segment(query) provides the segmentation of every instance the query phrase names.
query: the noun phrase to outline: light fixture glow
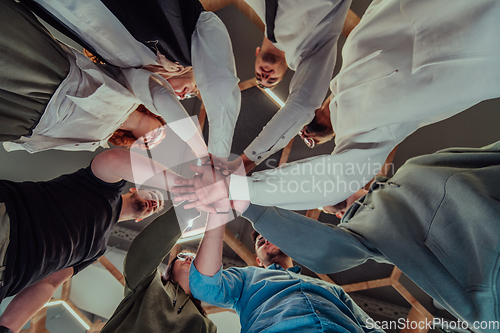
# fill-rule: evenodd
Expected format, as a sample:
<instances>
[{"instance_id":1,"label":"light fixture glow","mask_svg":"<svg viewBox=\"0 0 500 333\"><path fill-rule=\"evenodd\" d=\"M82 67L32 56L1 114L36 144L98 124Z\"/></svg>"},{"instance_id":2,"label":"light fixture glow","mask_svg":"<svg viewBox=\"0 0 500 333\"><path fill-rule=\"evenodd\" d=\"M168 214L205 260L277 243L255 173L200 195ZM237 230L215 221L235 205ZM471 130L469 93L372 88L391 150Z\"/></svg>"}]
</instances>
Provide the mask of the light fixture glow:
<instances>
[{"instance_id":1,"label":"light fixture glow","mask_svg":"<svg viewBox=\"0 0 500 333\"><path fill-rule=\"evenodd\" d=\"M286 104L271 90L272 89L266 88L262 90L270 97L281 107L282 107Z\"/></svg>"},{"instance_id":2,"label":"light fixture glow","mask_svg":"<svg viewBox=\"0 0 500 333\"><path fill-rule=\"evenodd\" d=\"M179 244L194 240L200 239L202 238L204 233L202 229L199 233L185 236L186 237L180 238L177 242L177 244Z\"/></svg>"},{"instance_id":3,"label":"light fixture glow","mask_svg":"<svg viewBox=\"0 0 500 333\"><path fill-rule=\"evenodd\" d=\"M45 304L45 307L62 304L80 323L86 330L90 330L90 326L70 307L66 302L61 300L59 300L55 301L49 302Z\"/></svg>"}]
</instances>

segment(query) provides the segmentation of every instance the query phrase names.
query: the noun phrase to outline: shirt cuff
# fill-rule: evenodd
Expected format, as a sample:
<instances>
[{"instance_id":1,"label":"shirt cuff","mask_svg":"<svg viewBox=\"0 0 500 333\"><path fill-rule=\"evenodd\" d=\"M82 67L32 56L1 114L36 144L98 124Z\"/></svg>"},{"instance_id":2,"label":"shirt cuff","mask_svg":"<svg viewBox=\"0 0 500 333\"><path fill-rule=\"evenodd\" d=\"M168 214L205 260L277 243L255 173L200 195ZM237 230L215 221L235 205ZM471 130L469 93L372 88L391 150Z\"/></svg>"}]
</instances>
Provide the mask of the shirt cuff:
<instances>
[{"instance_id":1,"label":"shirt cuff","mask_svg":"<svg viewBox=\"0 0 500 333\"><path fill-rule=\"evenodd\" d=\"M230 200L243 200L250 201L250 193L248 181L249 181L248 177L234 174L230 176L229 195Z\"/></svg>"},{"instance_id":2,"label":"shirt cuff","mask_svg":"<svg viewBox=\"0 0 500 333\"><path fill-rule=\"evenodd\" d=\"M263 150L256 147L254 147L256 146L252 144L244 150L244 154L253 162L257 165L258 165L268 157L274 153L275 152L271 150L269 151L263 151Z\"/></svg>"}]
</instances>

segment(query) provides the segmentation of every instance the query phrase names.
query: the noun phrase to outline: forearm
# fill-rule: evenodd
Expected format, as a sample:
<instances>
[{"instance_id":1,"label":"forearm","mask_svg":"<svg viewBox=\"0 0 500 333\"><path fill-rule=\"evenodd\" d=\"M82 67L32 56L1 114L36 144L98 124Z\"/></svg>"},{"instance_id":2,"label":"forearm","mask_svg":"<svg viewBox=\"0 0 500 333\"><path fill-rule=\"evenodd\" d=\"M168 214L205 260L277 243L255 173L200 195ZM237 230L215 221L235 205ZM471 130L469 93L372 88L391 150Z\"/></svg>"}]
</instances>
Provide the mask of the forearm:
<instances>
[{"instance_id":1,"label":"forearm","mask_svg":"<svg viewBox=\"0 0 500 333\"><path fill-rule=\"evenodd\" d=\"M141 155L122 149L109 149L98 155L92 162L92 172L99 178L104 181L111 183L117 182L123 179L135 183L154 187L162 189L170 189L174 184L175 179L181 178L181 176L173 172L163 165L153 160ZM175 161L169 160L168 162L175 165Z\"/></svg>"},{"instance_id":2,"label":"forearm","mask_svg":"<svg viewBox=\"0 0 500 333\"><path fill-rule=\"evenodd\" d=\"M210 127L208 148L210 153L219 157L228 157L230 152L234 129L241 105L241 93L238 86L239 79L236 74L236 70L230 38L224 25L217 16L212 13L205 12L201 14L192 37L192 54L193 72L205 106Z\"/></svg>"},{"instance_id":3,"label":"forearm","mask_svg":"<svg viewBox=\"0 0 500 333\"><path fill-rule=\"evenodd\" d=\"M255 229L271 242L277 246L288 255L301 264L318 273L332 273L342 271L360 265L370 258L381 260L379 253L367 240L351 233L348 230L331 225L326 225L297 213L273 207L264 207L251 205L242 216L251 221ZM315 244L314 249L310 249L310 244Z\"/></svg>"},{"instance_id":4,"label":"forearm","mask_svg":"<svg viewBox=\"0 0 500 333\"><path fill-rule=\"evenodd\" d=\"M202 158L207 156L208 152L206 144L204 140L201 135L197 132L195 135L186 141L186 142L190 147L197 158Z\"/></svg>"},{"instance_id":5,"label":"forearm","mask_svg":"<svg viewBox=\"0 0 500 333\"><path fill-rule=\"evenodd\" d=\"M210 214L207 224L207 229L200 245L194 264L200 274L208 276L214 276L220 269L222 261L223 240L225 228L225 224L227 221L227 214Z\"/></svg>"},{"instance_id":6,"label":"forearm","mask_svg":"<svg viewBox=\"0 0 500 333\"><path fill-rule=\"evenodd\" d=\"M0 326L4 326L9 328L14 332L19 332L21 329L51 298L56 289L65 281L71 277L73 270L72 268L67 268L54 273L50 276L24 289L14 297L0 317Z\"/></svg>"},{"instance_id":7,"label":"forearm","mask_svg":"<svg viewBox=\"0 0 500 333\"><path fill-rule=\"evenodd\" d=\"M150 78L150 83L149 85L154 105L158 113L165 121L168 127L184 141L188 144L198 158L204 157L208 154L206 145L204 140L200 133L198 126L198 119L189 115L184 108L175 95L173 91L162 85Z\"/></svg>"},{"instance_id":8,"label":"forearm","mask_svg":"<svg viewBox=\"0 0 500 333\"><path fill-rule=\"evenodd\" d=\"M337 142L338 145L332 155L323 155L286 165L280 168L253 173L251 177L247 177L248 192L250 201L255 204L265 206L277 206L281 208L297 210L314 208L337 204L347 198L366 184L376 175L391 150L397 143L387 128L379 128L370 132L364 133L345 141ZM231 196L237 199L248 200L248 198L234 196L231 188ZM375 140L381 141L374 145Z\"/></svg>"}]
</instances>

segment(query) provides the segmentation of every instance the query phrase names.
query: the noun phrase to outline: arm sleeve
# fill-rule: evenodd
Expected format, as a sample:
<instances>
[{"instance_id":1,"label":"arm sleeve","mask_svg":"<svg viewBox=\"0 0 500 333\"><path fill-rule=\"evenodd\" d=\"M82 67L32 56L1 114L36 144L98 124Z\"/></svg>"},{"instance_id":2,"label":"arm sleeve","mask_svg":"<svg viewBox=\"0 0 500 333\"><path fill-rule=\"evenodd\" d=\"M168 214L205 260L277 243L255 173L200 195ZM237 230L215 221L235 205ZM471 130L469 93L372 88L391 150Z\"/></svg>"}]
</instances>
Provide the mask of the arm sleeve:
<instances>
[{"instance_id":1,"label":"arm sleeve","mask_svg":"<svg viewBox=\"0 0 500 333\"><path fill-rule=\"evenodd\" d=\"M89 260L83 262L75 266L73 266L73 276L75 275L92 264L97 261L98 258L104 254L104 251L102 251L99 255Z\"/></svg>"},{"instance_id":2,"label":"arm sleeve","mask_svg":"<svg viewBox=\"0 0 500 333\"><path fill-rule=\"evenodd\" d=\"M317 51L300 63L294 76L290 84L290 93L284 105L263 129L257 138L246 148L244 152L247 157L258 164L274 153L285 147L296 134L307 124L311 122L314 117L316 109L320 107L328 91L329 83L332 77L334 67L336 60L336 38L325 44Z\"/></svg>"},{"instance_id":3,"label":"arm sleeve","mask_svg":"<svg viewBox=\"0 0 500 333\"><path fill-rule=\"evenodd\" d=\"M379 261L384 258L377 249L372 246L367 240L345 228L330 225L326 225L297 213L273 207L265 207L252 205L242 214L245 218L252 222L255 229L271 242L296 261L315 272L324 274L340 272L360 265L370 258ZM313 249L310 244L314 244Z\"/></svg>"},{"instance_id":4,"label":"arm sleeve","mask_svg":"<svg viewBox=\"0 0 500 333\"><path fill-rule=\"evenodd\" d=\"M209 152L219 157L228 157L230 152L234 129L241 105L241 95L238 84L239 80L236 75L235 63L231 43L226 28L217 16L210 12L201 12L192 40L192 63L196 82L205 106L209 123Z\"/></svg>"},{"instance_id":5,"label":"arm sleeve","mask_svg":"<svg viewBox=\"0 0 500 333\"><path fill-rule=\"evenodd\" d=\"M124 273L128 287L133 290L144 280L149 277L153 277L157 268L165 257L174 246L181 235L181 231L178 222L174 208L157 218L141 231L133 241L128 251L124 261Z\"/></svg>"},{"instance_id":6,"label":"arm sleeve","mask_svg":"<svg viewBox=\"0 0 500 333\"><path fill-rule=\"evenodd\" d=\"M192 264L190 270L190 275L189 279L191 292L195 298L206 302L210 304L226 308L236 308L242 293L246 278L245 272L241 269L235 268L231 268L224 270L222 268L214 275L212 277L201 274L196 268L194 264Z\"/></svg>"},{"instance_id":7,"label":"arm sleeve","mask_svg":"<svg viewBox=\"0 0 500 333\"><path fill-rule=\"evenodd\" d=\"M198 128L177 98L174 93L170 91L164 86L160 84L154 79L149 79L149 85L154 106L159 114L165 121L168 125L182 140L187 141L197 133Z\"/></svg>"},{"instance_id":8,"label":"arm sleeve","mask_svg":"<svg viewBox=\"0 0 500 333\"><path fill-rule=\"evenodd\" d=\"M335 204L344 200L361 188L375 176L382 166L388 154L398 143L388 127L380 127L370 131L356 136L352 136L342 142L337 142L337 146L332 155L323 155L286 164L278 168L254 173L250 178L231 174L230 191L233 200L249 200L254 204L265 206L277 206L281 208L298 210L309 209ZM241 187L242 177L246 182L246 187ZM241 189L248 188L248 193Z\"/></svg>"}]
</instances>

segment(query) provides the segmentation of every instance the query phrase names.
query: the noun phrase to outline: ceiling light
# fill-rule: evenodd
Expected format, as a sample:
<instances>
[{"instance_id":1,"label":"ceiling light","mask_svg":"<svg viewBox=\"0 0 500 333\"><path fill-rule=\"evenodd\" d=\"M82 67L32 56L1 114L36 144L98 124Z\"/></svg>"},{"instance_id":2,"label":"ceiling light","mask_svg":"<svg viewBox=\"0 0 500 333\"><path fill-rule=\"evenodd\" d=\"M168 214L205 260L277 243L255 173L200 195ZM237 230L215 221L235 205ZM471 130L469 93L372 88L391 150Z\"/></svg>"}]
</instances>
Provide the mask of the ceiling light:
<instances>
[{"instance_id":1,"label":"ceiling light","mask_svg":"<svg viewBox=\"0 0 500 333\"><path fill-rule=\"evenodd\" d=\"M277 97L277 96L271 89L267 88L266 88L262 90L270 97L281 107L283 107L285 104L281 99Z\"/></svg>"},{"instance_id":2,"label":"ceiling light","mask_svg":"<svg viewBox=\"0 0 500 333\"><path fill-rule=\"evenodd\" d=\"M193 235L181 238L177 241L177 244L179 244L187 242L194 240L200 239L202 238L204 233L203 234L203 231L198 234Z\"/></svg>"},{"instance_id":3,"label":"ceiling light","mask_svg":"<svg viewBox=\"0 0 500 333\"><path fill-rule=\"evenodd\" d=\"M58 301L54 301L46 303L45 306L45 307L62 304L80 323L86 330L90 330L90 326L70 307L65 301L59 300Z\"/></svg>"}]
</instances>

